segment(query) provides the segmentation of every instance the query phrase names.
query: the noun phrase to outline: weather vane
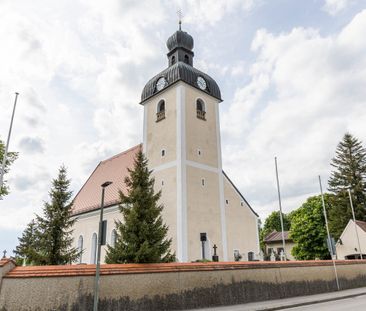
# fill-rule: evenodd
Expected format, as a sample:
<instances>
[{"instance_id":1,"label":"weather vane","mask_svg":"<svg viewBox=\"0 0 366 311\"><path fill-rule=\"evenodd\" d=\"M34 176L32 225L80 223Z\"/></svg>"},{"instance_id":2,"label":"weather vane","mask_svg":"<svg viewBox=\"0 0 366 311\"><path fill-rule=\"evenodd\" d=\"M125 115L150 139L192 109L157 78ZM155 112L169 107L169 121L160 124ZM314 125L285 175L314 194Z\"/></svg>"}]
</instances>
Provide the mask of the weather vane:
<instances>
[{"instance_id":1,"label":"weather vane","mask_svg":"<svg viewBox=\"0 0 366 311\"><path fill-rule=\"evenodd\" d=\"M181 30L181 26L182 22L183 14L180 8L177 12L177 15L179 19L179 30Z\"/></svg>"}]
</instances>

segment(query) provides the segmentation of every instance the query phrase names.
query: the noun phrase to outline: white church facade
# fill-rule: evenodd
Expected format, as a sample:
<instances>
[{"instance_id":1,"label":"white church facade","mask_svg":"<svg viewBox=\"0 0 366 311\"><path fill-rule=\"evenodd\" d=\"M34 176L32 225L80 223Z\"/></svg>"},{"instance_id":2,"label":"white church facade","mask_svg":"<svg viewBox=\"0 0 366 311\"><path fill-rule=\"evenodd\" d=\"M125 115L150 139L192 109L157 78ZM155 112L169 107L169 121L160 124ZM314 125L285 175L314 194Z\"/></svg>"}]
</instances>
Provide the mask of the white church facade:
<instances>
[{"instance_id":1,"label":"white church facade","mask_svg":"<svg viewBox=\"0 0 366 311\"><path fill-rule=\"evenodd\" d=\"M101 184L108 180L114 182L106 190L104 216L106 223L106 243L113 244L115 240L115 220L122 220L118 207L118 190L125 191L124 179L137 151L142 148L148 159L150 168L155 178L155 191L162 191L161 202L164 206L163 218L169 229L168 237L172 239L172 249L180 263L204 258L211 259L215 243L220 261L233 261L235 254L240 253L245 261L259 258L258 216L222 169L219 106L222 101L219 87L211 77L193 67L193 38L186 32L178 30L167 41L169 67L153 77L146 85L143 90L140 103L144 110L143 143L102 162L96 168L74 199L72 216L76 218L73 235L76 246L84 250L80 261L84 263L95 263L101 194ZM102 262L105 255L105 246L102 246ZM202 247L201 234L207 238Z\"/></svg>"}]
</instances>

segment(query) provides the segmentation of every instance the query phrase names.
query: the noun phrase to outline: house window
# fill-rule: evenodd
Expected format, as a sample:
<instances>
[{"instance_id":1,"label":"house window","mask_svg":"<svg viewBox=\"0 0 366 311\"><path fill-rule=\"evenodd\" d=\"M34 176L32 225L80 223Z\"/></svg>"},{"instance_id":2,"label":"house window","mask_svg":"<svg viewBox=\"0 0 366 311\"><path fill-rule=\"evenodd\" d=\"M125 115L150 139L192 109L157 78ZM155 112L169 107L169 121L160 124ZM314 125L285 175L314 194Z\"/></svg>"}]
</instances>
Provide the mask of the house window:
<instances>
[{"instance_id":1,"label":"house window","mask_svg":"<svg viewBox=\"0 0 366 311\"><path fill-rule=\"evenodd\" d=\"M201 153L201 150L199 149L197 149L197 153L200 157Z\"/></svg>"},{"instance_id":2,"label":"house window","mask_svg":"<svg viewBox=\"0 0 366 311\"><path fill-rule=\"evenodd\" d=\"M117 233L115 229L113 229L111 233L111 243L110 243L112 247L114 247L117 239Z\"/></svg>"},{"instance_id":3,"label":"house window","mask_svg":"<svg viewBox=\"0 0 366 311\"><path fill-rule=\"evenodd\" d=\"M78 241L78 247L77 247L79 254L79 263L82 263L82 259L83 243L83 237L84 236L80 235Z\"/></svg>"},{"instance_id":4,"label":"house window","mask_svg":"<svg viewBox=\"0 0 366 311\"><path fill-rule=\"evenodd\" d=\"M162 180L161 183L162 186L164 186L164 180Z\"/></svg>"},{"instance_id":5,"label":"house window","mask_svg":"<svg viewBox=\"0 0 366 311\"><path fill-rule=\"evenodd\" d=\"M176 60L174 54L171 59L171 65L175 64Z\"/></svg>"},{"instance_id":6,"label":"house window","mask_svg":"<svg viewBox=\"0 0 366 311\"><path fill-rule=\"evenodd\" d=\"M203 177L201 180L201 185L204 186L205 186L205 179Z\"/></svg>"},{"instance_id":7,"label":"house window","mask_svg":"<svg viewBox=\"0 0 366 311\"><path fill-rule=\"evenodd\" d=\"M156 118L156 122L158 122L164 119L165 119L165 102L164 100L160 100L158 103L157 108Z\"/></svg>"},{"instance_id":8,"label":"house window","mask_svg":"<svg viewBox=\"0 0 366 311\"><path fill-rule=\"evenodd\" d=\"M241 201L240 204L242 206L244 206L244 201Z\"/></svg>"},{"instance_id":9,"label":"house window","mask_svg":"<svg viewBox=\"0 0 366 311\"><path fill-rule=\"evenodd\" d=\"M202 120L206 120L205 116L206 112L205 109L205 105L202 99L197 99L196 104L196 108L197 118L201 119Z\"/></svg>"},{"instance_id":10,"label":"house window","mask_svg":"<svg viewBox=\"0 0 366 311\"><path fill-rule=\"evenodd\" d=\"M92 236L91 251L91 259L90 263L92 264L96 264L96 259L97 243L97 234L95 233L94 232Z\"/></svg>"},{"instance_id":11,"label":"house window","mask_svg":"<svg viewBox=\"0 0 366 311\"><path fill-rule=\"evenodd\" d=\"M227 206L229 204L229 200L227 199L225 201Z\"/></svg>"},{"instance_id":12,"label":"house window","mask_svg":"<svg viewBox=\"0 0 366 311\"><path fill-rule=\"evenodd\" d=\"M167 154L166 153L165 149L162 149L161 152L161 157L163 157Z\"/></svg>"}]
</instances>

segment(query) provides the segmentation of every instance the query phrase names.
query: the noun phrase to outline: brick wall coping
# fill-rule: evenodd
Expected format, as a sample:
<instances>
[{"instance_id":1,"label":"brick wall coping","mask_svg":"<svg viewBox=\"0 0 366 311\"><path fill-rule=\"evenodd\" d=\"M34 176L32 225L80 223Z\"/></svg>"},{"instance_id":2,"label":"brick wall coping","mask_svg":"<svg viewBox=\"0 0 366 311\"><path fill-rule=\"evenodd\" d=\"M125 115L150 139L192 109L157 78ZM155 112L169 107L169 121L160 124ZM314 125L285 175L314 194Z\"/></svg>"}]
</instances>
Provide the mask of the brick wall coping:
<instances>
[{"instance_id":1,"label":"brick wall coping","mask_svg":"<svg viewBox=\"0 0 366 311\"><path fill-rule=\"evenodd\" d=\"M0 267L2 267L11 262L15 264L14 260L13 260L9 258L3 258L1 259L0 260Z\"/></svg>"},{"instance_id":2,"label":"brick wall coping","mask_svg":"<svg viewBox=\"0 0 366 311\"><path fill-rule=\"evenodd\" d=\"M207 271L251 269L286 268L322 266L328 266L332 265L332 261L302 261L280 262L228 262L190 263L179 263L157 264L105 264L101 265L101 275L135 274L142 273L159 273L176 272ZM42 277L60 277L83 276L91 276L95 275L96 265L85 264L79 265L45 266L22 266L16 267L6 274L5 278L19 278ZM345 265L366 264L366 260L337 260L336 265Z\"/></svg>"}]
</instances>

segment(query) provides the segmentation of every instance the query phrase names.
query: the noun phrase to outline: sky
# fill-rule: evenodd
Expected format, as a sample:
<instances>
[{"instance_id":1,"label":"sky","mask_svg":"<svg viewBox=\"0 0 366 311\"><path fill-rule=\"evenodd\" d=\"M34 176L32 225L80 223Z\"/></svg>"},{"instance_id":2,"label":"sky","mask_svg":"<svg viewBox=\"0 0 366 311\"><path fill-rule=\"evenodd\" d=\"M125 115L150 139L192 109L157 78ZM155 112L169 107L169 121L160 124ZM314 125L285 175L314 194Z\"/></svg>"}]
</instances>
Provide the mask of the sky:
<instances>
[{"instance_id":1,"label":"sky","mask_svg":"<svg viewBox=\"0 0 366 311\"><path fill-rule=\"evenodd\" d=\"M331 169L330 163L338 143L347 131L366 143L366 1L362 0L165 0L107 0L74 0L52 1L0 0L0 137L3 141L7 138L15 91L20 93L9 150L19 152L19 157L6 177L12 193L0 201L0 250L13 250L23 229L36 213L41 213L43 204L47 200L52 178L56 177L59 167L64 163L72 180L71 188L76 193L100 161L142 142L143 107L139 103L142 89L149 79L167 67L166 39L178 29L177 9L183 12L183 29L192 35L195 41L194 66L212 76L219 84L224 101L220 105L223 168L262 219L278 208L274 159L277 155L283 208L286 213L297 208L310 196L319 194L318 175L322 177L325 189Z\"/></svg>"}]
</instances>

